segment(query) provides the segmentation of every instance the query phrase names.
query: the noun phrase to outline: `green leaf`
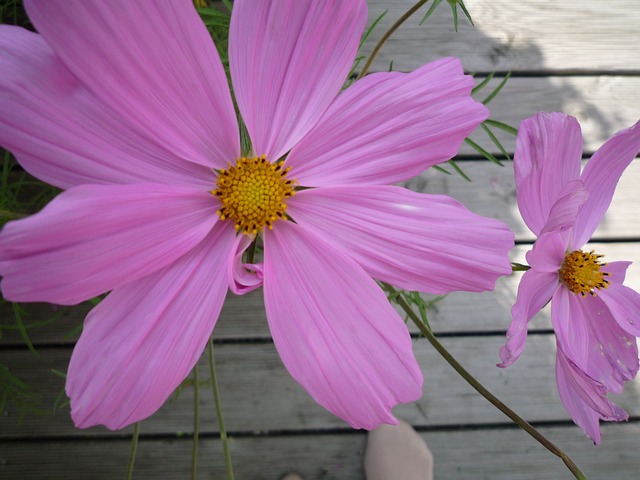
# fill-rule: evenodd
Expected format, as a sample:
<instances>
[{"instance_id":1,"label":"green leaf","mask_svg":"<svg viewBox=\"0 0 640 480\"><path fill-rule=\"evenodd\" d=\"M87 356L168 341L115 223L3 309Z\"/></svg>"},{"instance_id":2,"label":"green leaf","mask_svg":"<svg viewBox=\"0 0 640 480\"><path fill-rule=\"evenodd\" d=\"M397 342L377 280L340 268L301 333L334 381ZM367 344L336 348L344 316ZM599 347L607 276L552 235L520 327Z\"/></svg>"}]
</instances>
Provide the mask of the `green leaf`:
<instances>
[{"instance_id":1,"label":"green leaf","mask_svg":"<svg viewBox=\"0 0 640 480\"><path fill-rule=\"evenodd\" d=\"M450 175L451 175L451 173L445 169L437 165L431 167L438 171L445 174Z\"/></svg>"},{"instance_id":2,"label":"green leaf","mask_svg":"<svg viewBox=\"0 0 640 480\"><path fill-rule=\"evenodd\" d=\"M507 132L515 136L517 136L518 132L518 129L511 126L502 122L490 119L486 119L484 123Z\"/></svg>"},{"instance_id":3,"label":"green leaf","mask_svg":"<svg viewBox=\"0 0 640 480\"><path fill-rule=\"evenodd\" d=\"M12 307L17 326L20 332L22 337L29 349L35 356L39 357L38 353L35 349L28 335L27 330L22 320L22 314L26 312L20 308L20 306L16 303L12 303Z\"/></svg>"},{"instance_id":4,"label":"green leaf","mask_svg":"<svg viewBox=\"0 0 640 480\"><path fill-rule=\"evenodd\" d=\"M452 10L454 22L454 28L457 33L458 30L458 19L456 2L454 0L453 4L451 0L448 0L450 4Z\"/></svg>"},{"instance_id":5,"label":"green leaf","mask_svg":"<svg viewBox=\"0 0 640 480\"><path fill-rule=\"evenodd\" d=\"M386 10L380 14L366 30L363 35L358 47L358 50L360 50L373 31L377 26L378 24L382 19L388 12L388 10Z\"/></svg>"},{"instance_id":6,"label":"green leaf","mask_svg":"<svg viewBox=\"0 0 640 480\"><path fill-rule=\"evenodd\" d=\"M473 88L471 93L472 95L476 93L482 89L484 87L493 79L495 72L491 72L482 82Z\"/></svg>"},{"instance_id":7,"label":"green leaf","mask_svg":"<svg viewBox=\"0 0 640 480\"><path fill-rule=\"evenodd\" d=\"M448 162L461 177L470 182L471 182L471 180L462 170L452 158Z\"/></svg>"},{"instance_id":8,"label":"green leaf","mask_svg":"<svg viewBox=\"0 0 640 480\"><path fill-rule=\"evenodd\" d=\"M51 371L53 373L57 376L62 378L66 380L67 376L66 372L65 372L55 369L52 368Z\"/></svg>"},{"instance_id":9,"label":"green leaf","mask_svg":"<svg viewBox=\"0 0 640 480\"><path fill-rule=\"evenodd\" d=\"M443 0L434 0L434 1L422 19L419 23L419 25L422 25L432 14L441 2Z\"/></svg>"},{"instance_id":10,"label":"green leaf","mask_svg":"<svg viewBox=\"0 0 640 480\"><path fill-rule=\"evenodd\" d=\"M483 122L481 126L487 135L498 148L505 157L510 161L511 159L509 155L500 142L497 138L485 123Z\"/></svg>"},{"instance_id":11,"label":"green leaf","mask_svg":"<svg viewBox=\"0 0 640 480\"><path fill-rule=\"evenodd\" d=\"M471 25L475 27L475 25L470 14L465 5L463 0L457 0L457 2L461 7L464 13ZM450 1L452 0L448 0Z\"/></svg>"},{"instance_id":12,"label":"green leaf","mask_svg":"<svg viewBox=\"0 0 640 480\"><path fill-rule=\"evenodd\" d=\"M487 104L494 98L495 98L502 89L509 79L511 74L511 71L509 71L504 78L500 84L494 90L482 103L486 105Z\"/></svg>"},{"instance_id":13,"label":"green leaf","mask_svg":"<svg viewBox=\"0 0 640 480\"><path fill-rule=\"evenodd\" d=\"M489 160L496 164L500 166L503 166L503 164L491 154L482 147L469 138L465 138L465 143L466 143L479 153Z\"/></svg>"}]
</instances>

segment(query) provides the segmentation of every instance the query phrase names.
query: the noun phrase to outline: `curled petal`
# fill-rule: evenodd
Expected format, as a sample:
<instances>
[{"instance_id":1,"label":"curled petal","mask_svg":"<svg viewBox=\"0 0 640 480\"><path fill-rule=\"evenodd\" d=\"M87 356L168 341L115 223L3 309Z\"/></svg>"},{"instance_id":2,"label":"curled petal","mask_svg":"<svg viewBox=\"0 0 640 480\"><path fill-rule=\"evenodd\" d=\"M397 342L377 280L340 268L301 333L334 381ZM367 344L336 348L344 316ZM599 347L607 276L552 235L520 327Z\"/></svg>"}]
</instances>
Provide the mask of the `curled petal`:
<instances>
[{"instance_id":1,"label":"curled petal","mask_svg":"<svg viewBox=\"0 0 640 480\"><path fill-rule=\"evenodd\" d=\"M564 406L574 422L593 440L595 444L600 444L600 437L599 420L614 421L623 421L628 419L628 414L617 406L606 397L607 390L604 386L593 379L581 370L565 355L559 345L556 360L556 379L559 395Z\"/></svg>"},{"instance_id":2,"label":"curled petal","mask_svg":"<svg viewBox=\"0 0 640 480\"><path fill-rule=\"evenodd\" d=\"M507 331L507 337L506 344L500 348L499 352L502 362L496 366L504 368L516 361L524 349L527 335L527 324L548 302L551 298L558 285L558 273L542 272L532 269L525 272L519 284L516 301L512 309L512 321Z\"/></svg>"},{"instance_id":3,"label":"curled petal","mask_svg":"<svg viewBox=\"0 0 640 480\"><path fill-rule=\"evenodd\" d=\"M555 113L539 113L521 123L518 133L514 158L514 166L518 206L523 219L532 232L538 235L546 223L551 209L568 182L578 179L580 172L580 163L582 152L582 136L580 126L574 117Z\"/></svg>"},{"instance_id":4,"label":"curled petal","mask_svg":"<svg viewBox=\"0 0 640 480\"><path fill-rule=\"evenodd\" d=\"M618 132L598 149L587 163L581 177L590 193L590 197L580 213L576 226L574 247L579 248L587 242L601 221L610 204L617 184L621 175L636 156L640 150L640 121L633 126Z\"/></svg>"},{"instance_id":5,"label":"curled petal","mask_svg":"<svg viewBox=\"0 0 640 480\"><path fill-rule=\"evenodd\" d=\"M144 1L111 0L100 2L74 1L70 7L69 0L26 0L25 7L33 24L62 61L86 88L121 115L128 125L180 158L206 166L223 167L240 153L239 131L225 73L217 51L206 28L189 0L166 0Z\"/></svg>"},{"instance_id":6,"label":"curled petal","mask_svg":"<svg viewBox=\"0 0 640 480\"><path fill-rule=\"evenodd\" d=\"M75 187L60 194L38 214L6 224L0 235L0 274L4 277L1 284L3 296L13 301L43 301L65 305L75 304L147 275L171 263L197 245L216 223L216 201L212 195L192 188L149 184L126 185L88 185Z\"/></svg>"},{"instance_id":7,"label":"curled petal","mask_svg":"<svg viewBox=\"0 0 640 480\"><path fill-rule=\"evenodd\" d=\"M381 289L356 263L342 252L299 225L284 221L272 230L265 231L264 293L268 321L275 344L284 364L291 374L311 395L318 403L356 428L372 429L383 423L397 423L390 411L397 403L415 401L422 393L422 373L413 355L411 341L406 325L391 306Z\"/></svg>"},{"instance_id":8,"label":"curled petal","mask_svg":"<svg viewBox=\"0 0 640 480\"><path fill-rule=\"evenodd\" d=\"M446 58L428 64L409 74L394 72L374 73L356 82L340 94L320 121L291 152L286 161L292 168L292 174L305 186L321 186L359 184L389 184L405 180L422 172L427 168L452 158L457 152L462 142L488 115L488 110L470 97L474 79L464 74L459 59Z\"/></svg>"},{"instance_id":9,"label":"curled petal","mask_svg":"<svg viewBox=\"0 0 640 480\"><path fill-rule=\"evenodd\" d=\"M359 263L372 277L408 290L416 290L439 294L455 291L481 291L494 289L496 278L511 273L508 251L513 247L513 235L503 223L471 213L461 204L447 196L420 194L395 186L346 186L311 189L298 192L289 202L289 212L295 221L326 241L335 245Z\"/></svg>"},{"instance_id":10,"label":"curled petal","mask_svg":"<svg viewBox=\"0 0 640 480\"><path fill-rule=\"evenodd\" d=\"M366 3L362 0L324 0L320 2L312 0L242 0L235 2L230 26L229 53L230 71L239 108L250 135L255 153L267 156L272 162L281 157L311 129L339 92L352 65L367 18Z\"/></svg>"},{"instance_id":11,"label":"curled petal","mask_svg":"<svg viewBox=\"0 0 640 480\"><path fill-rule=\"evenodd\" d=\"M233 229L229 224L219 223L198 246L172 264L150 275L117 288L89 313L81 336L73 352L68 371L66 390L71 400L71 414L76 426L83 428L101 424L113 430L121 428L152 415L189 373L198 360L218 318L227 290L227 284L224 272L233 241Z\"/></svg>"},{"instance_id":12,"label":"curled petal","mask_svg":"<svg viewBox=\"0 0 640 480\"><path fill-rule=\"evenodd\" d=\"M236 237L233 248L233 255L230 256L230 260L227 271L227 276L230 290L237 295L243 295L252 291L262 286L263 282L263 268L262 264L258 264L242 263L244 253L254 239L249 236L241 234Z\"/></svg>"},{"instance_id":13,"label":"curled petal","mask_svg":"<svg viewBox=\"0 0 640 480\"><path fill-rule=\"evenodd\" d=\"M212 171L203 166L178 157L140 133L137 129L83 86L54 53L41 36L18 27L0 26L0 106L0 144L14 153L23 167L36 177L64 189L81 184L128 183L148 182L210 186L214 179Z\"/></svg>"}]
</instances>

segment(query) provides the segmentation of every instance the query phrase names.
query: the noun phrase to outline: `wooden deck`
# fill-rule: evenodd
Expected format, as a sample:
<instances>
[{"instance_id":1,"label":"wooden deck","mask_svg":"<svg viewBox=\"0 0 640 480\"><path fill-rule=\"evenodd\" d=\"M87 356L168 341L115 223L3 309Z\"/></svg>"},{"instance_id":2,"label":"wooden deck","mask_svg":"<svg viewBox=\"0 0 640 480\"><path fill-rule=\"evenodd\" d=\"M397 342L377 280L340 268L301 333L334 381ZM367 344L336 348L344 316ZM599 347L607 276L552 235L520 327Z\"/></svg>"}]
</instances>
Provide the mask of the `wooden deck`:
<instances>
[{"instance_id":1,"label":"wooden deck","mask_svg":"<svg viewBox=\"0 0 640 480\"><path fill-rule=\"evenodd\" d=\"M481 77L495 70L500 77L510 70L514 73L501 95L491 103L492 118L514 125L539 110L562 111L577 116L582 125L588 155L614 132L634 123L640 115L640 3L636 0L585 1L508 0L464 0L477 25L472 29L461 16L459 32L455 33L446 1L426 24L419 27L417 15L391 39L374 64L376 70L387 70L391 59L395 70L407 71L444 55L460 56L467 70ZM270 339L260 292L243 297L230 296L215 332L217 365L226 423L229 431L236 478L275 480L288 471L297 471L309 479L363 479L361 460L367 433L355 431L317 405L287 374ZM557 396L554 374L555 345L547 310L536 317L526 351L517 363L504 371L495 367L520 275L501 279L495 292L483 294L451 294L430 312L431 325L451 352L489 388L572 456L590 479L629 480L640 478L640 381L631 382L615 401L629 412L630 422L604 425L602 445L596 448L569 419ZM68 310L52 325L29 331L38 355L29 352L18 332L9 332L0 339L0 363L41 392L45 413L21 416L20 410L10 402L0 418L0 479L108 479L125 477L132 428L113 433L103 428L78 430L71 424L67 406L51 413L65 382L50 370L65 371L73 345L73 332L90 307L84 304ZM563 464L517 428L463 382L424 340L415 340L414 349L425 375L424 397L417 403L397 407L395 414L420 430L434 453L437 480L572 479ZM500 168L483 160L466 146L461 150L459 166L474 180L471 185L458 176L429 171L409 182L410 189L451 195L478 213L503 220L516 232L515 262L522 259L533 238L516 212L512 164ZM189 479L192 443L194 390L187 387L176 399L167 403L156 415L142 423L134 479ZM623 176L612 205L594 238L594 246L610 260L636 260L629 270L627 284L640 291L640 214L638 210L639 158ZM202 388L199 478L224 478L224 465L210 389ZM407 0L369 0L371 20L389 8L374 40L414 2ZM49 305L32 306L28 322L47 319L57 312ZM0 309L0 322L13 323L11 312ZM514 138L499 134L510 152L514 149ZM484 146L498 153L480 134L475 136ZM208 378L208 370L202 362L200 378Z\"/></svg>"}]
</instances>

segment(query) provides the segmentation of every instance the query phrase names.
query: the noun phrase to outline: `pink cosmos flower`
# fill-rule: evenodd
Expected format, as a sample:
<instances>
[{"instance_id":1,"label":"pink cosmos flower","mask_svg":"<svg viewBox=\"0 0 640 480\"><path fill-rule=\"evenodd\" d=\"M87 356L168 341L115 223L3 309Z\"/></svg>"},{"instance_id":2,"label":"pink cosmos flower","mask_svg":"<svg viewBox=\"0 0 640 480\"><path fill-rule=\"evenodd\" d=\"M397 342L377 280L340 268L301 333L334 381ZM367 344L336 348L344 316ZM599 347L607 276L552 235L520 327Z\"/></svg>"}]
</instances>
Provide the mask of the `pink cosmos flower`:
<instances>
[{"instance_id":1,"label":"pink cosmos flower","mask_svg":"<svg viewBox=\"0 0 640 480\"><path fill-rule=\"evenodd\" d=\"M235 96L254 148L242 157L238 125L225 74L215 46L189 0L113 1L27 0L25 6L40 35L10 27L0 28L0 140L32 174L66 190L38 214L6 225L0 236L0 268L3 296L14 301L46 301L69 306L108 291L112 292L90 313L70 361L66 387L75 424L81 428L101 423L114 430L151 415L191 371L211 334L228 289L240 294L263 285L267 316L274 342L286 368L316 401L354 427L373 428L383 422L394 423L391 407L421 397L422 373L414 358L408 330L373 278L408 289L439 293L455 290L492 290L496 278L511 271L507 255L514 237L502 223L473 214L446 196L418 194L393 185L455 155L462 140L488 115L485 107L469 98L473 79L464 75L458 60L450 58L431 63L411 73L375 73L339 93L354 59L367 16L365 1L236 0L230 28L229 57ZM243 266L242 253L258 233L264 242L264 262Z\"/></svg>"},{"instance_id":2,"label":"pink cosmos flower","mask_svg":"<svg viewBox=\"0 0 640 480\"><path fill-rule=\"evenodd\" d=\"M559 113L539 113L522 122L518 134L514 162L518 207L526 224L538 238L526 257L531 268L523 275L512 311L513 319L507 333L507 341L500 351L502 362L499 366L506 367L518 358L525 346L528 321L551 300L551 318L557 341L556 379L560 398L572 418L597 445L600 441L599 419L618 421L627 419L628 415L606 397L608 392L621 393L625 381L634 378L638 370L638 351L635 337L640 336L640 295L623 284L626 270L631 262L601 263L602 255L582 249L598 226L611 201L618 179L640 150L640 122L614 135L591 157L581 175L582 137L580 126L575 118Z\"/></svg>"}]
</instances>

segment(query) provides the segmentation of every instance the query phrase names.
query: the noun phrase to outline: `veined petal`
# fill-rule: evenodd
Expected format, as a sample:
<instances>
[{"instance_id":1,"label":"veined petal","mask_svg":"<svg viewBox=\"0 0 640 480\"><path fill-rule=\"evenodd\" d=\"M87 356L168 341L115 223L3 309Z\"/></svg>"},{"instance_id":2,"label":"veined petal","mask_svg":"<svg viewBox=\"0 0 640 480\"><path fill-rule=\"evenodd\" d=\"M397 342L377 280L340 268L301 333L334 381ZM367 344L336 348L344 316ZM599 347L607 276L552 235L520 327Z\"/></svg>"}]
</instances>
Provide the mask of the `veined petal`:
<instances>
[{"instance_id":1,"label":"veined petal","mask_svg":"<svg viewBox=\"0 0 640 480\"><path fill-rule=\"evenodd\" d=\"M607 389L578 368L563 352L559 345L556 360L556 378L559 395L563 404L573 420L596 444L600 444L600 437L599 420L616 421L628 420L628 414L614 404L606 397Z\"/></svg>"},{"instance_id":2,"label":"veined petal","mask_svg":"<svg viewBox=\"0 0 640 480\"><path fill-rule=\"evenodd\" d=\"M626 332L616 323L609 310L599 296L582 296L574 294L564 287L560 287L552 299L552 324L564 354L571 359L573 363L590 377L603 385L610 391L621 393L625 381L633 379L638 371L638 350L635 337Z\"/></svg>"},{"instance_id":3,"label":"veined petal","mask_svg":"<svg viewBox=\"0 0 640 480\"><path fill-rule=\"evenodd\" d=\"M42 301L66 305L75 304L149 274L171 263L197 245L205 237L216 221L216 199L208 193L191 188L148 184L105 186L90 185L75 187L60 194L39 213L27 218L6 224L0 235L0 274L4 277L1 284L3 296L13 301Z\"/></svg>"},{"instance_id":4,"label":"veined petal","mask_svg":"<svg viewBox=\"0 0 640 480\"><path fill-rule=\"evenodd\" d=\"M416 290L439 294L461 290L475 292L494 289L496 278L511 273L508 251L513 247L513 234L504 223L471 213L461 204L447 196L420 194L395 186L343 186L302 190L289 200L288 212L296 222L346 253L363 267L372 277L408 290Z\"/></svg>"},{"instance_id":5,"label":"veined petal","mask_svg":"<svg viewBox=\"0 0 640 480\"><path fill-rule=\"evenodd\" d=\"M215 181L211 169L177 157L142 134L80 84L77 79L52 51L41 36L18 27L0 26L0 101L0 144L13 152L25 169L38 178L64 189L81 184L124 183L148 182L210 186Z\"/></svg>"},{"instance_id":6,"label":"veined petal","mask_svg":"<svg viewBox=\"0 0 640 480\"><path fill-rule=\"evenodd\" d=\"M66 390L71 400L71 416L79 429L101 424L113 430L121 428L152 415L189 373L198 360L218 318L227 290L225 271L235 232L231 224L221 222L216 225L207 237L195 248L172 264L152 274L117 288L89 313L81 336L73 352L68 371Z\"/></svg>"},{"instance_id":7,"label":"veined petal","mask_svg":"<svg viewBox=\"0 0 640 480\"><path fill-rule=\"evenodd\" d=\"M210 36L190 0L167 0L145 1L112 0L95 2L60 0L26 0L25 6L32 22L58 56L86 88L119 113L129 126L135 126L139 132L180 158L207 166L222 167L239 155L240 147L238 127L224 70Z\"/></svg>"},{"instance_id":8,"label":"veined petal","mask_svg":"<svg viewBox=\"0 0 640 480\"><path fill-rule=\"evenodd\" d=\"M542 233L535 242L531 250L526 253L526 259L529 265L537 271L542 272L558 273L563 263L569 238L571 233L571 229L563 229Z\"/></svg>"},{"instance_id":9,"label":"veined petal","mask_svg":"<svg viewBox=\"0 0 640 480\"><path fill-rule=\"evenodd\" d=\"M590 193L590 197L580 213L576 226L574 246L579 248L586 243L593 234L609 206L619 179L624 171L640 151L640 121L633 126L618 132L598 149L587 163L581 177Z\"/></svg>"},{"instance_id":10,"label":"veined petal","mask_svg":"<svg viewBox=\"0 0 640 480\"><path fill-rule=\"evenodd\" d=\"M609 309L609 311L620 327L630 334L639 337L640 335L640 294L630 288L620 284L611 282L607 288L598 291L599 296Z\"/></svg>"},{"instance_id":11,"label":"veined petal","mask_svg":"<svg viewBox=\"0 0 640 480\"><path fill-rule=\"evenodd\" d=\"M526 341L528 323L549 301L558 286L558 273L546 272L540 272L534 269L530 269L524 273L519 285L516 301L512 309L512 321L506 333L506 344L500 348L499 353L502 361L497 367L505 368L516 361L524 349Z\"/></svg>"},{"instance_id":12,"label":"veined petal","mask_svg":"<svg viewBox=\"0 0 640 480\"><path fill-rule=\"evenodd\" d=\"M601 271L605 272L609 274L608 280L612 283L623 284L625 279L626 273L627 268L633 263L629 261L617 261L615 262L608 262L601 267Z\"/></svg>"},{"instance_id":13,"label":"veined petal","mask_svg":"<svg viewBox=\"0 0 640 480\"><path fill-rule=\"evenodd\" d=\"M581 209L589 197L589 193L583 183L579 180L574 180L569 182L562 188L558 194L558 199L551 207L548 213L548 217L539 235L546 233L559 230L572 228L576 223L576 219Z\"/></svg>"},{"instance_id":14,"label":"veined petal","mask_svg":"<svg viewBox=\"0 0 640 480\"><path fill-rule=\"evenodd\" d=\"M471 98L470 94L474 79L464 74L459 59L445 58L428 64L411 73L374 73L356 82L340 94L320 121L291 152L286 161L292 168L291 174L306 186L324 186L344 184L389 184L405 180L422 172L427 168L452 158L457 153L462 141L490 114L485 107Z\"/></svg>"},{"instance_id":15,"label":"veined petal","mask_svg":"<svg viewBox=\"0 0 640 480\"><path fill-rule=\"evenodd\" d=\"M264 291L267 316L274 341L283 362L290 373L311 395L318 403L356 428L372 429L382 423L397 423L390 411L397 403L415 401L422 393L422 373L412 353L411 341L407 328L376 283L349 257L299 225L283 221L265 232Z\"/></svg>"},{"instance_id":16,"label":"veined petal","mask_svg":"<svg viewBox=\"0 0 640 480\"><path fill-rule=\"evenodd\" d=\"M230 69L237 101L257 155L266 155L272 162L281 157L311 129L339 92L352 65L367 18L366 2L358 0L242 0L235 2L230 28L229 51Z\"/></svg>"},{"instance_id":17,"label":"veined petal","mask_svg":"<svg viewBox=\"0 0 640 480\"><path fill-rule=\"evenodd\" d=\"M582 151L582 136L580 126L575 118L559 113L539 113L521 122L518 133L514 158L514 166L518 206L523 219L532 232L538 235L546 223L552 206L558 199L561 192L567 183L578 178L580 174L580 163Z\"/></svg>"}]
</instances>

